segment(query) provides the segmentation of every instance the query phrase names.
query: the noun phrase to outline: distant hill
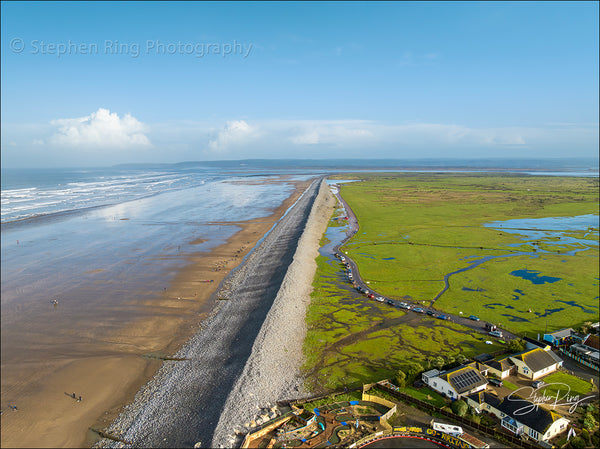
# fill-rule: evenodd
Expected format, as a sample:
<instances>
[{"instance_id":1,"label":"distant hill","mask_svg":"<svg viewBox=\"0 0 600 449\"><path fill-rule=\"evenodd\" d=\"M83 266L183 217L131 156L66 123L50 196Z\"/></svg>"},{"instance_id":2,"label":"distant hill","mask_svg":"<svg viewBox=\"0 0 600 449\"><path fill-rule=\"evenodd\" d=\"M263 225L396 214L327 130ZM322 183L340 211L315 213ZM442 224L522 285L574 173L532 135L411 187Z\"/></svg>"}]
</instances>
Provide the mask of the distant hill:
<instances>
[{"instance_id":1,"label":"distant hill","mask_svg":"<svg viewBox=\"0 0 600 449\"><path fill-rule=\"evenodd\" d=\"M172 164L121 164L114 167L121 168L165 168L172 167L183 168L187 167L252 168L325 168L348 169L368 168L377 169L475 169L514 169L566 171L578 170L583 171L598 171L599 160L592 158L564 158L530 159L489 158L471 159L455 159L450 158L446 159L255 159L211 161L189 161Z\"/></svg>"}]
</instances>

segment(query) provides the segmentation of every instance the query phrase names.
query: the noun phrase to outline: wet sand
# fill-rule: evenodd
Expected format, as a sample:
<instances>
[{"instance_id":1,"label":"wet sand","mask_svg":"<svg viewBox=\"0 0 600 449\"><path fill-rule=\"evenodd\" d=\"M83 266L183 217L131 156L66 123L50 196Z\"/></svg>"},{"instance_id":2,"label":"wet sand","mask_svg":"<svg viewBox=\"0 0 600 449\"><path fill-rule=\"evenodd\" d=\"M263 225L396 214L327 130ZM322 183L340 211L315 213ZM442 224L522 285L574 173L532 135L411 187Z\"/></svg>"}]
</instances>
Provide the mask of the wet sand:
<instances>
[{"instance_id":1,"label":"wet sand","mask_svg":"<svg viewBox=\"0 0 600 449\"><path fill-rule=\"evenodd\" d=\"M163 363L160 357L170 356L197 331L200 324L208 315L214 305L209 299L223 278L234 268L298 197L310 182L297 180L295 191L271 216L235 224L240 230L224 244L207 253L199 253L189 257L187 266L179 271L158 299L144 290L140 290L140 299L131 300L128 306L131 310L125 317L117 317L104 327L94 328L80 342L69 347L54 347L51 341L31 342L39 346L38 353L52 352L52 357L35 357L36 352L17 366L11 366L10 375L2 375L2 422L1 445L5 447L75 447L90 446L101 437L88 428L104 428L116 417L124 405L130 402L138 391L155 373ZM74 393L82 396L82 401L78 402L66 394ZM101 269L90 268L90 275L101 273ZM13 404L18 406L18 412L6 407ZM56 308L62 312L60 303Z\"/></svg>"},{"instance_id":2,"label":"wet sand","mask_svg":"<svg viewBox=\"0 0 600 449\"><path fill-rule=\"evenodd\" d=\"M240 268L228 276L217 294L230 299L221 301L209 318L203 322L202 328L178 351L177 356L181 360L164 364L151 381L138 392L135 399L111 425L107 432L134 447L191 447L199 443L204 447L209 446L226 401L236 381L244 368L267 316L279 291L283 280L294 257L299 240L305 228L320 182L315 182L289 212L266 237ZM123 447L124 444L104 439L100 447ZM305 315L300 314L302 322Z\"/></svg>"}]
</instances>

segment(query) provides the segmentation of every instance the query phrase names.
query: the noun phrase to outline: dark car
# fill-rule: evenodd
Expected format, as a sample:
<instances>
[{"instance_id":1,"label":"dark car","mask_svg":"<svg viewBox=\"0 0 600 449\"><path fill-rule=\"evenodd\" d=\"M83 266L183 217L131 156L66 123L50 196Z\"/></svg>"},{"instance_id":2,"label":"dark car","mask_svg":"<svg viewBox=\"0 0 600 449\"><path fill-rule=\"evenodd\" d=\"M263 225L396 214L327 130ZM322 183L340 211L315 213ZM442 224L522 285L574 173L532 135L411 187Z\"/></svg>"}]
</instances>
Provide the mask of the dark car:
<instances>
[{"instance_id":1,"label":"dark car","mask_svg":"<svg viewBox=\"0 0 600 449\"><path fill-rule=\"evenodd\" d=\"M532 382L532 387L537 389L545 384L544 381L538 380Z\"/></svg>"},{"instance_id":2,"label":"dark car","mask_svg":"<svg viewBox=\"0 0 600 449\"><path fill-rule=\"evenodd\" d=\"M474 321L480 321L480 318L474 315L470 315L469 318L470 319Z\"/></svg>"},{"instance_id":3,"label":"dark car","mask_svg":"<svg viewBox=\"0 0 600 449\"><path fill-rule=\"evenodd\" d=\"M430 316L435 316L435 312L431 311L433 310L428 310L427 309L426 314Z\"/></svg>"},{"instance_id":4,"label":"dark car","mask_svg":"<svg viewBox=\"0 0 600 449\"><path fill-rule=\"evenodd\" d=\"M489 381L488 382L493 385L496 386L500 387L504 385L503 384L502 380L500 380L495 378L491 378L487 380Z\"/></svg>"},{"instance_id":5,"label":"dark car","mask_svg":"<svg viewBox=\"0 0 600 449\"><path fill-rule=\"evenodd\" d=\"M386 304L393 305L395 304L393 300L389 299L386 301L388 303Z\"/></svg>"},{"instance_id":6,"label":"dark car","mask_svg":"<svg viewBox=\"0 0 600 449\"><path fill-rule=\"evenodd\" d=\"M447 316L443 314L436 317L439 319L446 320L447 318Z\"/></svg>"}]
</instances>

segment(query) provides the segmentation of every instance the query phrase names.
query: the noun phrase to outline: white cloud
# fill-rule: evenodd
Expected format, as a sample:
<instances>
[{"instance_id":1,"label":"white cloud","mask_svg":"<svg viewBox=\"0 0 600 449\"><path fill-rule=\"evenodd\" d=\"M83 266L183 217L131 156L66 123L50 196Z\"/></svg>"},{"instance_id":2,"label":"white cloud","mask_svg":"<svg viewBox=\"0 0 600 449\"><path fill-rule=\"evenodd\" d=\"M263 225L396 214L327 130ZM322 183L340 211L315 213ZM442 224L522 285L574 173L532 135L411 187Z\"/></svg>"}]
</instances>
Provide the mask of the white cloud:
<instances>
[{"instance_id":1,"label":"white cloud","mask_svg":"<svg viewBox=\"0 0 600 449\"><path fill-rule=\"evenodd\" d=\"M58 126L58 132L52 136L51 140L53 144L69 146L101 148L112 148L149 147L151 143L145 133L149 130L145 125L129 114L119 117L117 113L111 113L108 109L101 108L86 117L68 119L61 119L50 121L51 125Z\"/></svg>"},{"instance_id":2,"label":"white cloud","mask_svg":"<svg viewBox=\"0 0 600 449\"><path fill-rule=\"evenodd\" d=\"M366 121L360 121L346 120L344 121L324 121L300 123L290 130L294 134L288 139L293 143L299 145L307 145L324 144L328 145L341 146L352 143L367 142L373 135L372 131L365 128Z\"/></svg>"},{"instance_id":3,"label":"white cloud","mask_svg":"<svg viewBox=\"0 0 600 449\"><path fill-rule=\"evenodd\" d=\"M208 145L210 150L214 152L223 152L228 150L233 147L242 146L257 138L260 134L257 128L251 126L243 120L236 121L228 121L223 129L218 132L216 137L210 140Z\"/></svg>"}]
</instances>

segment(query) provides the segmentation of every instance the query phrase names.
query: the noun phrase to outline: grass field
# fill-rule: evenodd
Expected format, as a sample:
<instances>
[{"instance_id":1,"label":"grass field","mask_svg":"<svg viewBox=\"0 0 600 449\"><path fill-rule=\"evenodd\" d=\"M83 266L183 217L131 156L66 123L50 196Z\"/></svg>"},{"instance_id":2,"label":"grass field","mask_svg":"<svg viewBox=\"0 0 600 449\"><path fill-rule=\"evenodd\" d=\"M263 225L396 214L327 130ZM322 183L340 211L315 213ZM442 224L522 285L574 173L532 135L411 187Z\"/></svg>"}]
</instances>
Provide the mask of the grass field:
<instances>
[{"instance_id":1,"label":"grass field","mask_svg":"<svg viewBox=\"0 0 600 449\"><path fill-rule=\"evenodd\" d=\"M580 379L567 373L560 372L556 372L543 378L543 380L547 385L543 386L543 391L546 396L549 396L562 398L566 395L572 396L580 396L580 398L595 390L594 386L589 382Z\"/></svg>"},{"instance_id":2,"label":"grass field","mask_svg":"<svg viewBox=\"0 0 600 449\"><path fill-rule=\"evenodd\" d=\"M363 175L365 182L345 184L341 192L358 217L360 230L343 248L358 264L361 275L378 292L392 297L426 301L430 304L445 289L444 276L463 269L467 270L448 277L449 288L435 301L435 308L453 313L474 314L514 332L532 335L565 327L575 327L586 321L598 321L598 228L573 230L528 238L524 235L482 226L486 223L511 219L578 216L598 213L598 178L591 178L463 174L457 175L436 174ZM549 282L536 283L517 274L535 272ZM474 262L483 258L490 259L470 269Z\"/></svg>"}]
</instances>

